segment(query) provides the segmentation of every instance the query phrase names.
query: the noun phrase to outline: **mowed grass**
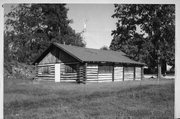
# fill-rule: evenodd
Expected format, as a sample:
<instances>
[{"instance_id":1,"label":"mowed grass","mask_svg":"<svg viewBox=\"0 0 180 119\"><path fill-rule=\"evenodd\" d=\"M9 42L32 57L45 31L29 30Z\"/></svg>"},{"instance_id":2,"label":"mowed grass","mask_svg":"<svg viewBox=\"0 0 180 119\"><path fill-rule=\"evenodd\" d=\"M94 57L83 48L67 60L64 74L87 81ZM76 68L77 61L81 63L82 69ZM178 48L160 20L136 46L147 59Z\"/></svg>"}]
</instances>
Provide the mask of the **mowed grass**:
<instances>
[{"instance_id":1,"label":"mowed grass","mask_svg":"<svg viewBox=\"0 0 180 119\"><path fill-rule=\"evenodd\" d=\"M174 80L163 80L159 82L154 80L134 81L119 82L99 83L87 83L86 85L82 84L70 83L39 82L35 82L23 80L4 80L4 118L7 119L72 119L151 119L172 119L174 114Z\"/></svg>"}]
</instances>

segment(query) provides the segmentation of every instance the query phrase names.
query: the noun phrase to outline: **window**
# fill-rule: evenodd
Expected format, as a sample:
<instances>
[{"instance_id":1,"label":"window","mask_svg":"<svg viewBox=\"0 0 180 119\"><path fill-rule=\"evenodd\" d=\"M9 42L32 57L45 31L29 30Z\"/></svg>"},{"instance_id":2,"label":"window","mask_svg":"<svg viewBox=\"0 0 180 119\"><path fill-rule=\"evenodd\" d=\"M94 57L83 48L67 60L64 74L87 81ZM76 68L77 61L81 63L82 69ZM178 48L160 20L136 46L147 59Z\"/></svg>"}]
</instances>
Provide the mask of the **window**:
<instances>
[{"instance_id":1,"label":"window","mask_svg":"<svg viewBox=\"0 0 180 119\"><path fill-rule=\"evenodd\" d=\"M99 65L99 73L112 73L113 69L113 66L107 65Z\"/></svg>"},{"instance_id":2,"label":"window","mask_svg":"<svg viewBox=\"0 0 180 119\"><path fill-rule=\"evenodd\" d=\"M75 73L76 71L76 65L71 65L73 64L69 65L65 65L65 73Z\"/></svg>"},{"instance_id":3,"label":"window","mask_svg":"<svg viewBox=\"0 0 180 119\"><path fill-rule=\"evenodd\" d=\"M39 68L39 73L42 74L50 74L51 71L49 66L44 66Z\"/></svg>"},{"instance_id":4,"label":"window","mask_svg":"<svg viewBox=\"0 0 180 119\"><path fill-rule=\"evenodd\" d=\"M134 71L134 67L124 67L124 71L127 72L133 72Z\"/></svg>"}]
</instances>

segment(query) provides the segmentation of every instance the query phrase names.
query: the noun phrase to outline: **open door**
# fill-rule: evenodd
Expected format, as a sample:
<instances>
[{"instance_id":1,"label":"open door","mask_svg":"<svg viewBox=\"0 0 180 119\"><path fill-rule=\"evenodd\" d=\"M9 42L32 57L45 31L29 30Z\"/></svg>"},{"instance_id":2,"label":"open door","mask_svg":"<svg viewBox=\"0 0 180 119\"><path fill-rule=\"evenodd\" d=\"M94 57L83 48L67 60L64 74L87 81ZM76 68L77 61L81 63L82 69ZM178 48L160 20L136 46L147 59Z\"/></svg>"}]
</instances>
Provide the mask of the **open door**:
<instances>
[{"instance_id":1,"label":"open door","mask_svg":"<svg viewBox=\"0 0 180 119\"><path fill-rule=\"evenodd\" d=\"M60 64L55 64L55 82L60 82Z\"/></svg>"}]
</instances>

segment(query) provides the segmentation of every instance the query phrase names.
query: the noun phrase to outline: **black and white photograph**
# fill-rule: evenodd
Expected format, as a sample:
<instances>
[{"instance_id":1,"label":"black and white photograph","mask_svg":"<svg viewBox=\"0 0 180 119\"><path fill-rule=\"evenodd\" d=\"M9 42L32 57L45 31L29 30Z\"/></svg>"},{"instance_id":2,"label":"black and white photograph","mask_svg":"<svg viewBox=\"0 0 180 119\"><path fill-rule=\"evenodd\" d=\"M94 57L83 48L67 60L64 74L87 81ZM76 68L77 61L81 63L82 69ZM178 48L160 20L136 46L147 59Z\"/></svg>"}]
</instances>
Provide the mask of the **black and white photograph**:
<instances>
[{"instance_id":1,"label":"black and white photograph","mask_svg":"<svg viewBox=\"0 0 180 119\"><path fill-rule=\"evenodd\" d=\"M175 57L177 45L176 44L176 3L167 3L150 4L144 3L121 3L117 2L107 3L73 3L69 2L41 3L26 2L8 3L2 4L4 22L3 23L3 82L3 119L171 119L178 118L177 115L175 99L175 92L178 93L175 89L176 76Z\"/></svg>"}]
</instances>

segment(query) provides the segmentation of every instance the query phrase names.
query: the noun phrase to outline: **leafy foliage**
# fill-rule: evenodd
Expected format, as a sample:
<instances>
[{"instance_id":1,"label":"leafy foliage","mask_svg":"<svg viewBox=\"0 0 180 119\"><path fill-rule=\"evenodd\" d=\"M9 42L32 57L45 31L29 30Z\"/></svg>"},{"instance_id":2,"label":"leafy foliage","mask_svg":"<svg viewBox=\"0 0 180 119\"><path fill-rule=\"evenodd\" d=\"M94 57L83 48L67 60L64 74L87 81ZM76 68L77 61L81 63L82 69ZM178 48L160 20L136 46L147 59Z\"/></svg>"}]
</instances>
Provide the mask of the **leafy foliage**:
<instances>
[{"instance_id":1,"label":"leafy foliage","mask_svg":"<svg viewBox=\"0 0 180 119\"><path fill-rule=\"evenodd\" d=\"M128 54L131 58L135 60L144 62L150 67L154 68L158 62L158 58L159 56L160 60L161 63L163 59L164 60L170 65L174 65L175 56L175 5L170 4L172 5L165 4L167 5L153 4L149 5L141 4L127 4L122 5L114 4L115 8L114 12L115 12L112 16L112 17L117 19L116 28L117 29L112 31L113 39L110 46L110 49L115 50L121 50Z\"/></svg>"},{"instance_id":2,"label":"leafy foliage","mask_svg":"<svg viewBox=\"0 0 180 119\"><path fill-rule=\"evenodd\" d=\"M6 48L9 43L10 43L15 50L11 50L11 54L13 51L14 59L20 62L31 63L32 63L34 59L46 49L50 44L50 43L55 41L61 43L69 45L69 44L84 47L85 45L82 38L80 33L76 33L69 25L72 21L67 18L67 14L68 10L65 6L65 4L18 4L12 11L6 15L7 19L5 24L6 28L5 29L5 33L7 37L5 37L5 44L7 41ZM12 38L11 42L8 41L9 38Z\"/></svg>"},{"instance_id":3,"label":"leafy foliage","mask_svg":"<svg viewBox=\"0 0 180 119\"><path fill-rule=\"evenodd\" d=\"M109 50L108 46L103 46L99 49L102 50Z\"/></svg>"}]
</instances>

